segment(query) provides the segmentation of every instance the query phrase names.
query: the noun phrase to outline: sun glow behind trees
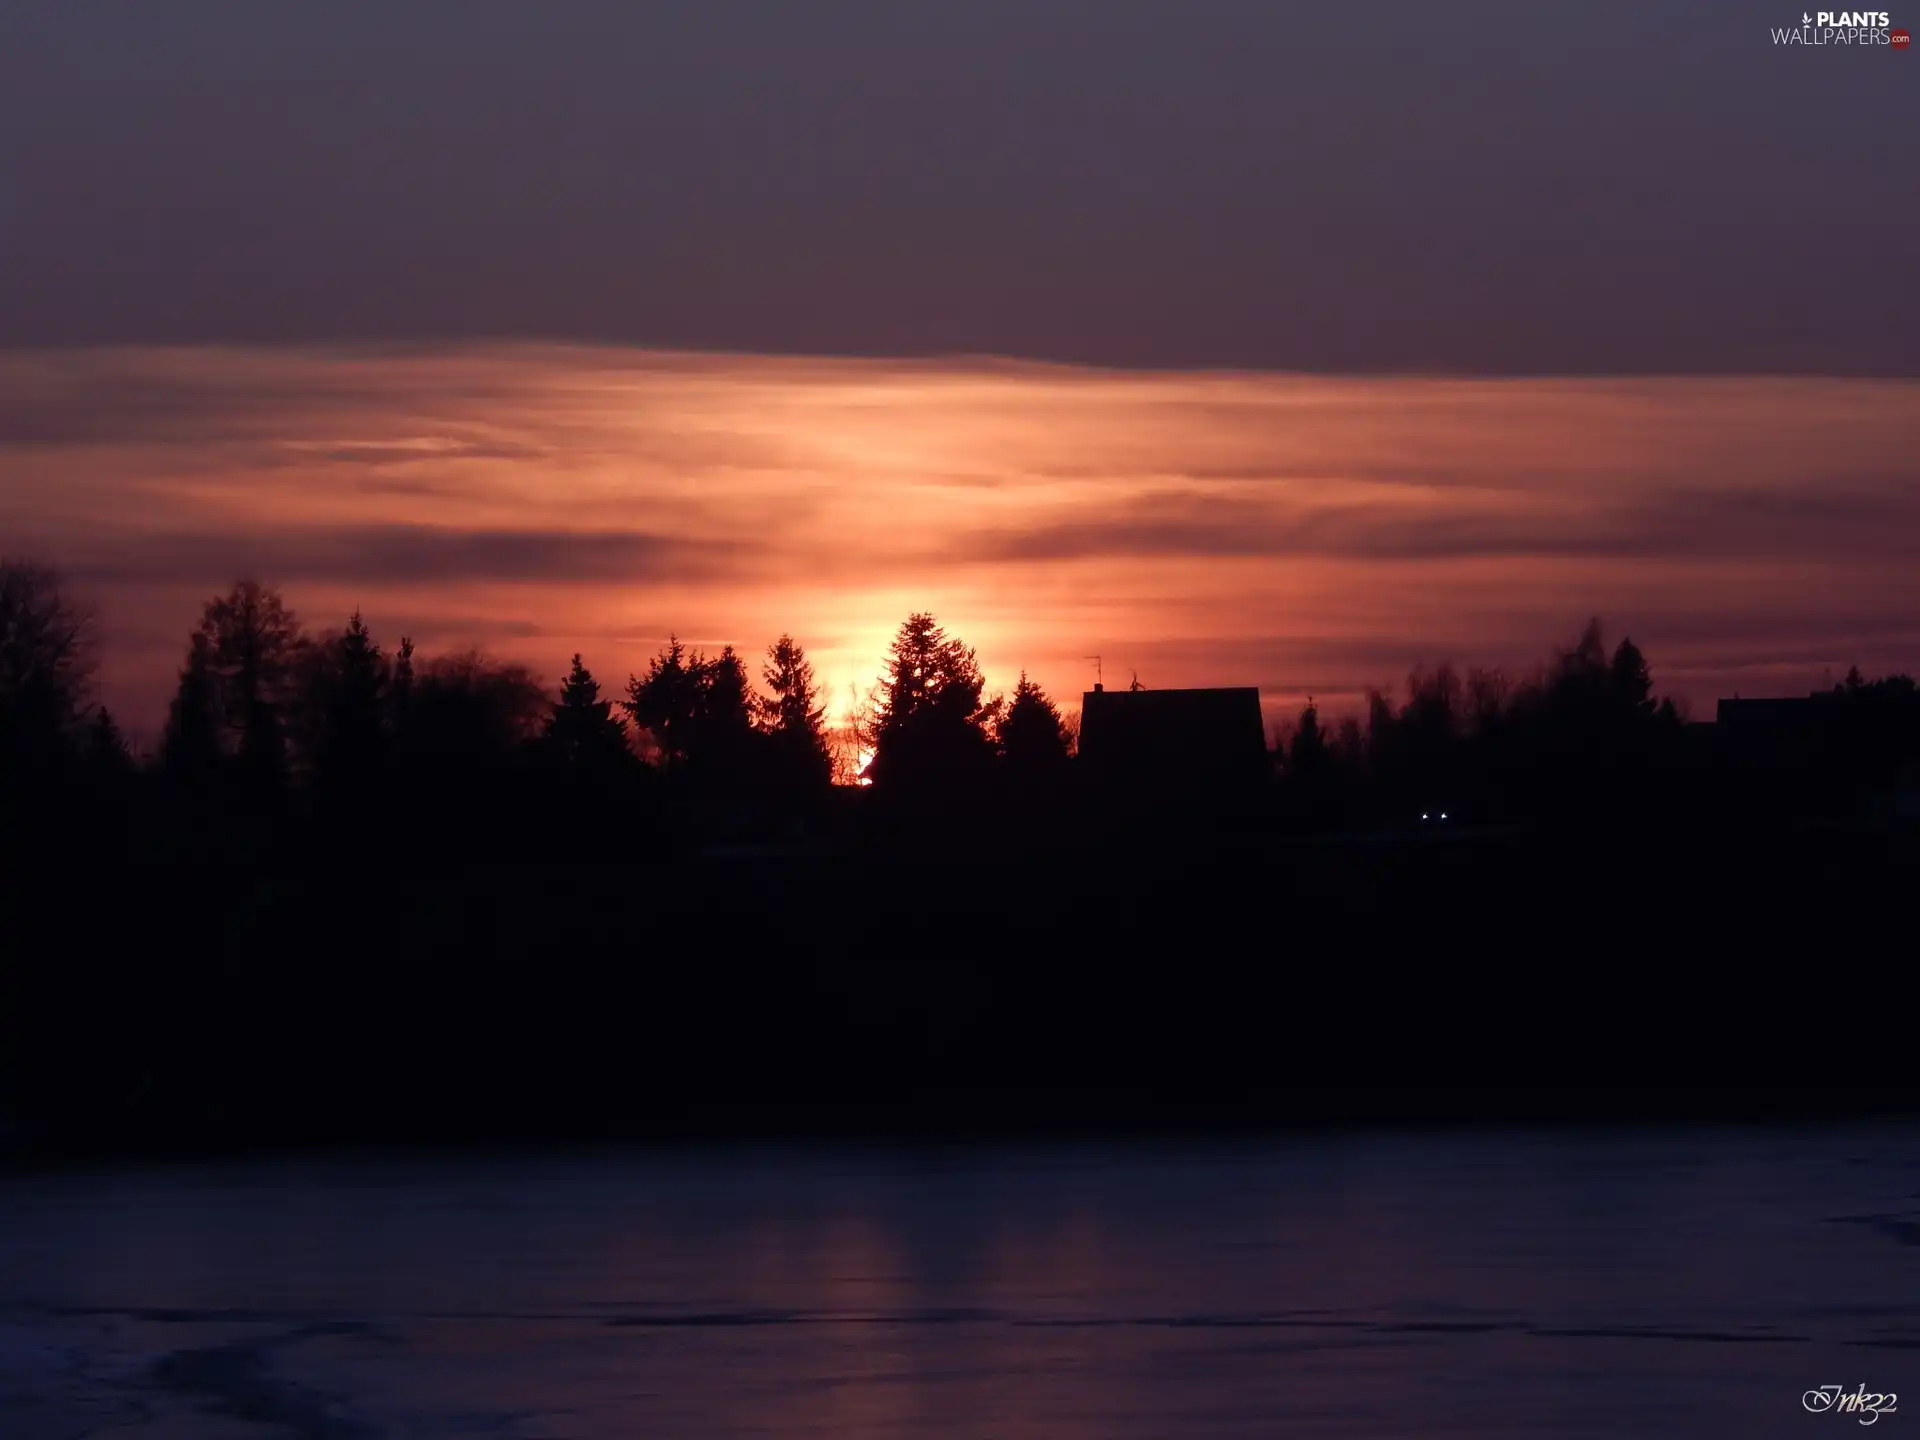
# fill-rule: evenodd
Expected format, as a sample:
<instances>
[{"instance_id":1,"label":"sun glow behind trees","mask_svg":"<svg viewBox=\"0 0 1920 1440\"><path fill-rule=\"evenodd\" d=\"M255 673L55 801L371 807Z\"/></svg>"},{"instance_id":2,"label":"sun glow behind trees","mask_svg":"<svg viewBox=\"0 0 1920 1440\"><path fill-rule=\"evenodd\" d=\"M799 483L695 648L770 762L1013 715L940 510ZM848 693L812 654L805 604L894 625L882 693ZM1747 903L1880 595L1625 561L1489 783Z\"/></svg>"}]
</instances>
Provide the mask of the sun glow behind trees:
<instances>
[{"instance_id":1,"label":"sun glow behind trees","mask_svg":"<svg viewBox=\"0 0 1920 1440\"><path fill-rule=\"evenodd\" d=\"M1336 715L1425 658L1453 654L1522 666L1589 612L1615 617L1660 654L1672 688L1691 699L1804 691L1856 661L1876 670L1916 667L1920 637L1887 619L1920 606L1920 500L1911 483L1920 387L1910 382L1750 380L1353 380L1289 376L1119 373L1044 366L788 360L533 347L436 350L109 351L0 356L0 394L34 422L0 443L0 534L58 565L102 614L108 700L139 737L154 739L180 663L177 645L217 577L258 573L304 615L365 613L437 654L475 647L546 670L577 649L608 679L639 670L675 630L694 647L758 655L785 626L812 658L832 719L844 723L872 688L899 617L928 610L977 647L989 693L1010 693L1022 668L1064 702L1091 683L1088 653L1152 686L1257 685L1282 715L1313 693Z\"/></svg>"}]
</instances>

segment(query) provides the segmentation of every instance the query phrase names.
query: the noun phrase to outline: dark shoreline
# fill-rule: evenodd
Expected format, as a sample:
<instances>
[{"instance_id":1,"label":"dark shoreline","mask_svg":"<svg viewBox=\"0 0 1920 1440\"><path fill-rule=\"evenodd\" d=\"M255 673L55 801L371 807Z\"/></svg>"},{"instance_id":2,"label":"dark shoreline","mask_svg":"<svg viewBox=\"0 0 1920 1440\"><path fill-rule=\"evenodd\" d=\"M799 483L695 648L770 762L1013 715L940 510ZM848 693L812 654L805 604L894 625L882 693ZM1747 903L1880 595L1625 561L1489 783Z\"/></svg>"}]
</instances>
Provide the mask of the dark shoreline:
<instances>
[{"instance_id":1,"label":"dark shoreline","mask_svg":"<svg viewBox=\"0 0 1920 1440\"><path fill-rule=\"evenodd\" d=\"M850 1139L883 1142L1238 1136L1356 1129L1623 1124L1810 1124L1920 1115L1920 1078L1904 1046L1920 985L1900 951L1920 873L1913 836L1696 825L1682 829L1462 837L1460 843L1044 853L985 861L914 853L583 864L410 862L389 852L243 865L15 867L0 881L0 1167L383 1148Z\"/></svg>"},{"instance_id":2,"label":"dark shoreline","mask_svg":"<svg viewBox=\"0 0 1920 1440\"><path fill-rule=\"evenodd\" d=\"M167 1145L56 1144L0 1152L0 1179L154 1167L405 1159L536 1160L597 1152L669 1154L742 1146L849 1147L879 1151L1011 1146L1250 1144L1386 1134L1445 1136L1502 1133L1558 1135L1747 1129L1781 1133L1920 1121L1920 1087L1783 1088L1785 1087L1542 1090L1434 1089L1306 1090L1247 1097L1234 1106L1185 1104L1119 1092L928 1097L895 1106L696 1106L648 1125L624 1130L559 1130L549 1133L474 1133Z\"/></svg>"}]
</instances>

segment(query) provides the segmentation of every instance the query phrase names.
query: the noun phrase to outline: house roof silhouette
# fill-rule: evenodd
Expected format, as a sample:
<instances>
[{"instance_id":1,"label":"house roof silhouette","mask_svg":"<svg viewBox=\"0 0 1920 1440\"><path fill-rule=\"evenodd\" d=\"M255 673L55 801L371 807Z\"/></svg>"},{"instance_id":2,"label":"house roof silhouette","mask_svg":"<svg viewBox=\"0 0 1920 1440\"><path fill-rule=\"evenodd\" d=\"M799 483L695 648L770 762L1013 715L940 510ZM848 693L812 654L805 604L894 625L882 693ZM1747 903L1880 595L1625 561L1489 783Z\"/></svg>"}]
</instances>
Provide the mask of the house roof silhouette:
<instances>
[{"instance_id":1,"label":"house roof silhouette","mask_svg":"<svg viewBox=\"0 0 1920 1440\"><path fill-rule=\"evenodd\" d=\"M1257 687L1109 691L1098 687L1083 695L1079 755L1082 766L1096 778L1174 788L1255 782L1269 772L1269 759Z\"/></svg>"}]
</instances>

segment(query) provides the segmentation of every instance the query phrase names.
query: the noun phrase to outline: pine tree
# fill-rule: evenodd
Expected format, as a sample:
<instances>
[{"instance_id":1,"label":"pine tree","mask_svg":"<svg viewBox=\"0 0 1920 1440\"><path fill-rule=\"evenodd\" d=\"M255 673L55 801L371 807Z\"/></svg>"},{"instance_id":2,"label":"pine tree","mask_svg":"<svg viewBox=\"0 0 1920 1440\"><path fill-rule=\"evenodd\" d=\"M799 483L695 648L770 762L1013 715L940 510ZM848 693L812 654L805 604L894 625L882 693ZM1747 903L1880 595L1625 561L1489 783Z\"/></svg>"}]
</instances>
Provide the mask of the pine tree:
<instances>
[{"instance_id":1,"label":"pine tree","mask_svg":"<svg viewBox=\"0 0 1920 1440\"><path fill-rule=\"evenodd\" d=\"M769 694L755 701L760 728L771 740L779 773L789 784L823 789L830 781L832 761L824 726L825 706L819 702L819 691L811 665L800 645L785 633L770 647L761 678Z\"/></svg>"},{"instance_id":2,"label":"pine tree","mask_svg":"<svg viewBox=\"0 0 1920 1440\"><path fill-rule=\"evenodd\" d=\"M689 768L711 776L746 765L754 744L756 705L746 667L730 645L713 657L690 651L673 635L662 652L651 660L646 676L632 678L622 707L636 726L651 734L667 769Z\"/></svg>"},{"instance_id":3,"label":"pine tree","mask_svg":"<svg viewBox=\"0 0 1920 1440\"><path fill-rule=\"evenodd\" d=\"M628 758L627 731L621 719L613 713L613 701L600 699L599 685L576 652L558 698L546 722L542 742L553 757L571 768L597 769L620 763Z\"/></svg>"},{"instance_id":4,"label":"pine tree","mask_svg":"<svg viewBox=\"0 0 1920 1440\"><path fill-rule=\"evenodd\" d=\"M650 661L646 675L629 679L627 697L620 705L634 725L651 736L665 767L677 768L686 762L701 708L701 680L696 664L691 664L685 647L676 636L670 636L666 647Z\"/></svg>"},{"instance_id":5,"label":"pine tree","mask_svg":"<svg viewBox=\"0 0 1920 1440\"><path fill-rule=\"evenodd\" d=\"M387 749L392 670L357 609L351 616L346 631L326 643L321 659L326 693L320 698L318 768L329 778L365 777L376 769Z\"/></svg>"},{"instance_id":6,"label":"pine tree","mask_svg":"<svg viewBox=\"0 0 1920 1440\"><path fill-rule=\"evenodd\" d=\"M886 672L881 683L875 726L873 777L878 786L896 783L958 783L974 773L993 752L986 728L996 718L996 707L982 702L984 683L974 651L946 633L929 613L914 613L903 623L890 648Z\"/></svg>"},{"instance_id":7,"label":"pine tree","mask_svg":"<svg viewBox=\"0 0 1920 1440\"><path fill-rule=\"evenodd\" d=\"M1652 682L1650 668L1643 654L1630 638L1623 638L1613 655L1609 668L1609 688L1617 705L1630 715L1637 717L1651 716L1657 707L1652 695Z\"/></svg>"},{"instance_id":8,"label":"pine tree","mask_svg":"<svg viewBox=\"0 0 1920 1440\"><path fill-rule=\"evenodd\" d=\"M1028 781L1060 774L1068 757L1068 733L1056 706L1037 683L1032 682L1023 669L1007 707L997 718L995 738L1000 755L1012 774Z\"/></svg>"},{"instance_id":9,"label":"pine tree","mask_svg":"<svg viewBox=\"0 0 1920 1440\"><path fill-rule=\"evenodd\" d=\"M693 761L708 771L735 770L745 764L755 739L754 716L756 703L745 664L729 644L713 657L696 656L694 664L698 699L693 740Z\"/></svg>"},{"instance_id":10,"label":"pine tree","mask_svg":"<svg viewBox=\"0 0 1920 1440\"><path fill-rule=\"evenodd\" d=\"M384 656L373 639L360 611L356 609L351 616L346 630L339 639L336 646L343 704L368 714L376 714L388 677Z\"/></svg>"}]
</instances>

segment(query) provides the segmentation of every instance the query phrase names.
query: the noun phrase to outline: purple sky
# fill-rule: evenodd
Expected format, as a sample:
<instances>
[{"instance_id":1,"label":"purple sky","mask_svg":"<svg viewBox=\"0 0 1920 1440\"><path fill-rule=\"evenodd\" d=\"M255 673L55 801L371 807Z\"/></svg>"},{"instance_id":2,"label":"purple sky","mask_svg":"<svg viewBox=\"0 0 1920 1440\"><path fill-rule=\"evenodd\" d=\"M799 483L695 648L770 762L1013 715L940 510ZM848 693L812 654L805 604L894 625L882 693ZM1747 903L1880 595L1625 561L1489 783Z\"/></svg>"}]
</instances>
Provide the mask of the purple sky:
<instances>
[{"instance_id":1,"label":"purple sky","mask_svg":"<svg viewBox=\"0 0 1920 1440\"><path fill-rule=\"evenodd\" d=\"M0 20L0 345L474 337L585 339L704 350L905 356L986 353L1120 365L1555 373L1724 371L1920 375L1919 54L1775 46L1770 30L1799 20L1798 2L1274 4L1274 0L624 0L388 0L295 6L248 0L8 0Z\"/></svg>"},{"instance_id":2,"label":"purple sky","mask_svg":"<svg viewBox=\"0 0 1920 1440\"><path fill-rule=\"evenodd\" d=\"M576 647L618 683L669 631L757 651L785 627L814 649L837 697L870 680L894 624L929 606L976 644L996 685L1028 668L1065 697L1086 683L1092 652L1152 683L1257 683L1283 708L1311 693L1343 704L1427 661L1530 665L1595 611L1648 645L1660 679L1706 714L1719 694L1802 692L1847 666L1920 669L1920 294L1919 59L1910 48L1776 45L1801 9L1758 2L1291 5L1274 0L337 0L297 7L258 0L8 0L0 6L0 550L51 559L100 603L108 637L106 692L139 732L157 719L198 604L240 572L258 571L319 626L363 603L384 637L488 646L555 674Z\"/></svg>"}]
</instances>

